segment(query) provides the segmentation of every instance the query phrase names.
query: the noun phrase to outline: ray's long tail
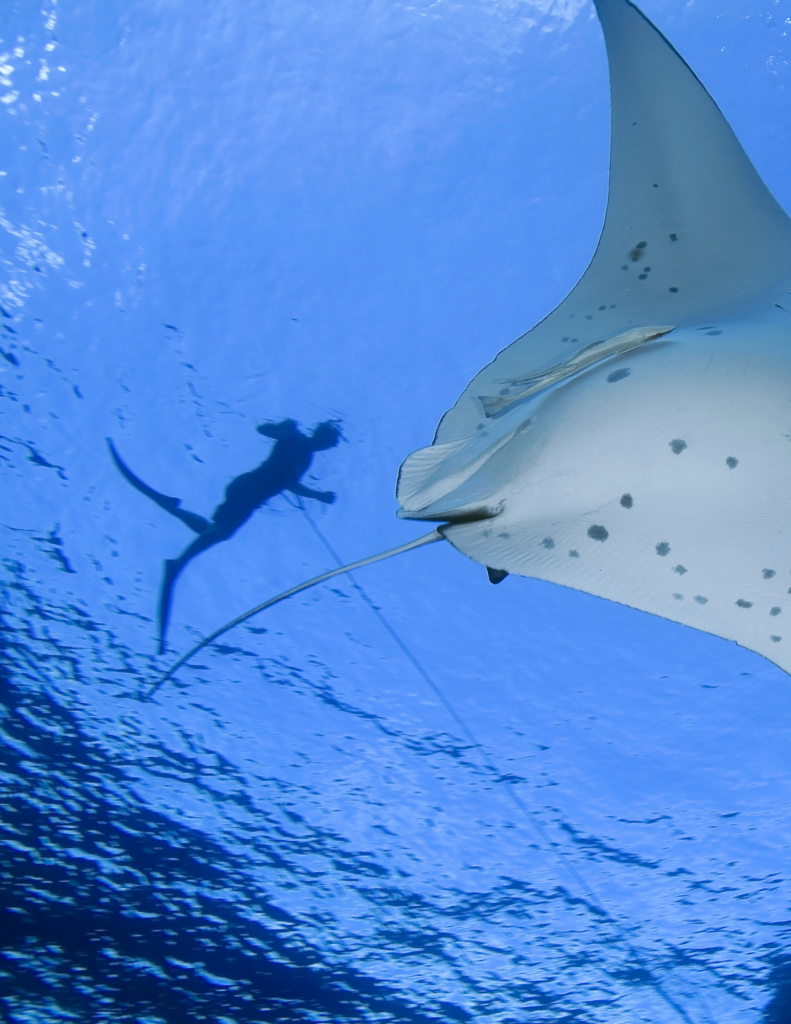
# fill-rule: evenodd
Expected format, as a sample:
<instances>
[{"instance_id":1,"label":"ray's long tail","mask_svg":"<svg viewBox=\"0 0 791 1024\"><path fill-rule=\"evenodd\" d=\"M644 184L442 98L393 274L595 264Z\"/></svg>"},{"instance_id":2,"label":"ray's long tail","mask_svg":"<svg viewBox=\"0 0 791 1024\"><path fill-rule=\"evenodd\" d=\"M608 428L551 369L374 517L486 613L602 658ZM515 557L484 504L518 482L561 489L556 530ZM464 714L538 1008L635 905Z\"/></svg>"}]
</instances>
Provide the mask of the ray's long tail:
<instances>
[{"instance_id":1,"label":"ray's long tail","mask_svg":"<svg viewBox=\"0 0 791 1024\"><path fill-rule=\"evenodd\" d=\"M193 647L185 654L165 673L156 680L146 695L148 699L185 664L197 653L225 633L258 613L286 599L334 577L383 560L416 548L445 539L439 530L435 530L413 541L329 571L301 583L267 600L232 620L210 634Z\"/></svg>"}]
</instances>

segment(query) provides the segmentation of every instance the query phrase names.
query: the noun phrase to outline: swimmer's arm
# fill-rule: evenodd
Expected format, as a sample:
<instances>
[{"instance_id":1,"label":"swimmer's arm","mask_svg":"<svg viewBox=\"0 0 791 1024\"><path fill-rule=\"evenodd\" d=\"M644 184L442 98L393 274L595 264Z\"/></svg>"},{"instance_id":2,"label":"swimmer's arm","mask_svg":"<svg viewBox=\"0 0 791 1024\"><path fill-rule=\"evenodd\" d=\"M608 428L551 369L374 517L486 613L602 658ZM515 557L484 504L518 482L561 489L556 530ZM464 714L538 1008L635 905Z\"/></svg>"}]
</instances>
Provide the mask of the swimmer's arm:
<instances>
[{"instance_id":1,"label":"swimmer's arm","mask_svg":"<svg viewBox=\"0 0 791 1024\"><path fill-rule=\"evenodd\" d=\"M335 493L331 491L322 492L313 490L299 483L297 483L287 488L291 493L297 496L314 499L331 505L336 499Z\"/></svg>"}]
</instances>

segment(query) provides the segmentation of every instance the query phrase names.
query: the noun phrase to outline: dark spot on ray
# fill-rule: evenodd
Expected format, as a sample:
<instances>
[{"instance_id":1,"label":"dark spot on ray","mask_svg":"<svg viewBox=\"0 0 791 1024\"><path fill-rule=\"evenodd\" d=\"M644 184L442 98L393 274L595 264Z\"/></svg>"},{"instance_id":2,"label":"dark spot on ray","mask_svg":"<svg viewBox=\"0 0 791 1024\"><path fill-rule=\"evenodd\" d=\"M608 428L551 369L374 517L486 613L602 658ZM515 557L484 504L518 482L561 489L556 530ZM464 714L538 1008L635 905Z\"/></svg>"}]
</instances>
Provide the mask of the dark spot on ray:
<instances>
[{"instance_id":1,"label":"dark spot on ray","mask_svg":"<svg viewBox=\"0 0 791 1024\"><path fill-rule=\"evenodd\" d=\"M672 232L669 236L670 240L674 242L675 241L677 240L677 234Z\"/></svg>"},{"instance_id":2,"label":"dark spot on ray","mask_svg":"<svg viewBox=\"0 0 791 1024\"><path fill-rule=\"evenodd\" d=\"M654 188L658 188L659 187L657 183L654 183L653 186Z\"/></svg>"},{"instance_id":3,"label":"dark spot on ray","mask_svg":"<svg viewBox=\"0 0 791 1024\"><path fill-rule=\"evenodd\" d=\"M643 256L643 252L638 247L630 251L630 257L632 262L636 262L640 260Z\"/></svg>"},{"instance_id":4,"label":"dark spot on ray","mask_svg":"<svg viewBox=\"0 0 791 1024\"><path fill-rule=\"evenodd\" d=\"M705 332L707 335L712 336L721 335L723 331L719 330L713 330Z\"/></svg>"},{"instance_id":5,"label":"dark spot on ray","mask_svg":"<svg viewBox=\"0 0 791 1024\"><path fill-rule=\"evenodd\" d=\"M547 537L541 542L544 547L548 550L554 549L555 545L554 541L551 537Z\"/></svg>"},{"instance_id":6,"label":"dark spot on ray","mask_svg":"<svg viewBox=\"0 0 791 1024\"><path fill-rule=\"evenodd\" d=\"M579 339L575 338L571 338L570 341L570 343L577 343Z\"/></svg>"},{"instance_id":7,"label":"dark spot on ray","mask_svg":"<svg viewBox=\"0 0 791 1024\"><path fill-rule=\"evenodd\" d=\"M612 309L614 309L618 307L614 304L611 304L609 308Z\"/></svg>"},{"instance_id":8,"label":"dark spot on ray","mask_svg":"<svg viewBox=\"0 0 791 1024\"><path fill-rule=\"evenodd\" d=\"M646 241L642 241L638 243L637 244L636 248L641 249L641 250L646 248L648 243Z\"/></svg>"},{"instance_id":9,"label":"dark spot on ray","mask_svg":"<svg viewBox=\"0 0 791 1024\"><path fill-rule=\"evenodd\" d=\"M627 509L633 508L633 499L631 493L626 493L621 496L620 501L621 506Z\"/></svg>"},{"instance_id":10,"label":"dark spot on ray","mask_svg":"<svg viewBox=\"0 0 791 1024\"><path fill-rule=\"evenodd\" d=\"M510 539L511 535L507 532L503 531L497 535L499 538L506 539Z\"/></svg>"},{"instance_id":11,"label":"dark spot on ray","mask_svg":"<svg viewBox=\"0 0 791 1024\"><path fill-rule=\"evenodd\" d=\"M493 584L499 584L508 576L508 572L504 570L495 569L487 566L486 569L489 582Z\"/></svg>"},{"instance_id":12,"label":"dark spot on ray","mask_svg":"<svg viewBox=\"0 0 791 1024\"><path fill-rule=\"evenodd\" d=\"M480 430L484 429L484 424L481 423L476 426L476 430Z\"/></svg>"},{"instance_id":13,"label":"dark spot on ray","mask_svg":"<svg viewBox=\"0 0 791 1024\"><path fill-rule=\"evenodd\" d=\"M678 292L678 288L674 286L672 287L670 287L669 290L672 293L676 293Z\"/></svg>"},{"instance_id":14,"label":"dark spot on ray","mask_svg":"<svg viewBox=\"0 0 791 1024\"><path fill-rule=\"evenodd\" d=\"M782 609L778 606L776 606L770 609L770 615L772 616L776 616L780 614Z\"/></svg>"},{"instance_id":15,"label":"dark spot on ray","mask_svg":"<svg viewBox=\"0 0 791 1024\"><path fill-rule=\"evenodd\" d=\"M771 579L776 575L776 571L771 569L762 569L762 575L764 579Z\"/></svg>"},{"instance_id":16,"label":"dark spot on ray","mask_svg":"<svg viewBox=\"0 0 791 1024\"><path fill-rule=\"evenodd\" d=\"M770 638L771 641L777 643L775 642L780 642L782 638L779 636L775 635L771 635Z\"/></svg>"},{"instance_id":17,"label":"dark spot on ray","mask_svg":"<svg viewBox=\"0 0 791 1024\"><path fill-rule=\"evenodd\" d=\"M673 453L675 454L679 454L688 447L686 442L682 439L673 439L669 444Z\"/></svg>"},{"instance_id":18,"label":"dark spot on ray","mask_svg":"<svg viewBox=\"0 0 791 1024\"><path fill-rule=\"evenodd\" d=\"M569 553L569 557L575 558L579 558L580 557L578 551L574 550L570 550Z\"/></svg>"},{"instance_id":19,"label":"dark spot on ray","mask_svg":"<svg viewBox=\"0 0 791 1024\"><path fill-rule=\"evenodd\" d=\"M602 542L607 541L609 534L605 527L598 525L593 525L588 529L587 534L591 539Z\"/></svg>"},{"instance_id":20,"label":"dark spot on ray","mask_svg":"<svg viewBox=\"0 0 791 1024\"><path fill-rule=\"evenodd\" d=\"M568 342L570 338L566 337L561 338L562 342Z\"/></svg>"},{"instance_id":21,"label":"dark spot on ray","mask_svg":"<svg viewBox=\"0 0 791 1024\"><path fill-rule=\"evenodd\" d=\"M624 271L628 271L628 265L622 265L621 269Z\"/></svg>"},{"instance_id":22,"label":"dark spot on ray","mask_svg":"<svg viewBox=\"0 0 791 1024\"><path fill-rule=\"evenodd\" d=\"M692 599L697 603L701 605L707 603L708 599L701 595L697 595Z\"/></svg>"},{"instance_id":23,"label":"dark spot on ray","mask_svg":"<svg viewBox=\"0 0 791 1024\"><path fill-rule=\"evenodd\" d=\"M673 593L673 598L677 600L683 600L683 595L679 593Z\"/></svg>"},{"instance_id":24,"label":"dark spot on ray","mask_svg":"<svg viewBox=\"0 0 791 1024\"><path fill-rule=\"evenodd\" d=\"M590 315L586 315L586 319L591 320L592 320L592 316Z\"/></svg>"},{"instance_id":25,"label":"dark spot on ray","mask_svg":"<svg viewBox=\"0 0 791 1024\"><path fill-rule=\"evenodd\" d=\"M743 608L750 608L753 606L752 603L743 599L736 600L736 606Z\"/></svg>"},{"instance_id":26,"label":"dark spot on ray","mask_svg":"<svg viewBox=\"0 0 791 1024\"><path fill-rule=\"evenodd\" d=\"M670 546L668 542L660 542L655 546L656 554L663 557L668 554L670 550Z\"/></svg>"},{"instance_id":27,"label":"dark spot on ray","mask_svg":"<svg viewBox=\"0 0 791 1024\"><path fill-rule=\"evenodd\" d=\"M609 374L606 379L609 384L624 379L630 375L630 368L623 368L614 371Z\"/></svg>"},{"instance_id":28,"label":"dark spot on ray","mask_svg":"<svg viewBox=\"0 0 791 1024\"><path fill-rule=\"evenodd\" d=\"M685 574L688 571L683 565L679 564L673 567L673 571L678 574L681 575Z\"/></svg>"},{"instance_id":29,"label":"dark spot on ray","mask_svg":"<svg viewBox=\"0 0 791 1024\"><path fill-rule=\"evenodd\" d=\"M647 274L643 273L639 275L639 279L641 280L645 280L647 278Z\"/></svg>"},{"instance_id":30,"label":"dark spot on ray","mask_svg":"<svg viewBox=\"0 0 791 1024\"><path fill-rule=\"evenodd\" d=\"M734 457L730 456L731 457L726 458L726 465L731 469L735 468L738 464L738 460Z\"/></svg>"},{"instance_id":31,"label":"dark spot on ray","mask_svg":"<svg viewBox=\"0 0 791 1024\"><path fill-rule=\"evenodd\" d=\"M651 267L650 266L647 266L643 268L645 273L650 273L651 269Z\"/></svg>"},{"instance_id":32,"label":"dark spot on ray","mask_svg":"<svg viewBox=\"0 0 791 1024\"><path fill-rule=\"evenodd\" d=\"M605 305L601 305L599 308L599 311L602 311L606 309L606 307Z\"/></svg>"}]
</instances>

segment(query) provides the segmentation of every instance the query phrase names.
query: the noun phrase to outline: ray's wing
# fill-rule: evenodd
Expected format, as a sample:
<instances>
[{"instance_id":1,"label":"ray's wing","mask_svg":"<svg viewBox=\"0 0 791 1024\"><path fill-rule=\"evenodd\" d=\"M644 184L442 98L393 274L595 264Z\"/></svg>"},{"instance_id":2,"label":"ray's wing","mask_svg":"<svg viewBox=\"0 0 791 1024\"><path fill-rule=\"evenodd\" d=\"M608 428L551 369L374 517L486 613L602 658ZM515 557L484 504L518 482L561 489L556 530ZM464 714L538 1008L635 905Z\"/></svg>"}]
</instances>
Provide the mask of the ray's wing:
<instances>
[{"instance_id":1,"label":"ray's wing","mask_svg":"<svg viewBox=\"0 0 791 1024\"><path fill-rule=\"evenodd\" d=\"M782 306L791 282L791 223L760 179L713 100L671 45L628 0L596 0L608 49L612 94L610 193L603 232L593 260L575 289L545 320L506 349L476 377L441 423L433 445L408 457L401 468L397 492L403 517L446 522L440 531L460 552L493 569L562 584L728 638L791 670L791 574L791 320Z\"/></svg>"},{"instance_id":2,"label":"ray's wing","mask_svg":"<svg viewBox=\"0 0 791 1024\"><path fill-rule=\"evenodd\" d=\"M612 117L609 199L603 231L593 260L574 290L548 317L501 352L471 383L440 424L434 442L444 443L470 437L485 415L479 398L496 397L514 380L524 380L568 359L577 349L645 325L699 323L703 317L717 317L763 294L791 274L791 222L761 180L716 104L679 54L634 5L625 0L595 0L607 46L610 72Z\"/></svg>"}]
</instances>

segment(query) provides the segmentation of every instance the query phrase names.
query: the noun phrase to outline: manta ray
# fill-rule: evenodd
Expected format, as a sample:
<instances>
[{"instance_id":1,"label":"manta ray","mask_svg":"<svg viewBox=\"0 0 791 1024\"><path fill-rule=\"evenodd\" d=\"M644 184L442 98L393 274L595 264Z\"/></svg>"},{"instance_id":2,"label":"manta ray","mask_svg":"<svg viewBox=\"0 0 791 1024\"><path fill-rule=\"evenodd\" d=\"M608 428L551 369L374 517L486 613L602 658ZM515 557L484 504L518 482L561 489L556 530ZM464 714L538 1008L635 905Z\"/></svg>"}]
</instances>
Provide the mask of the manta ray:
<instances>
[{"instance_id":1,"label":"manta ray","mask_svg":"<svg viewBox=\"0 0 791 1024\"><path fill-rule=\"evenodd\" d=\"M432 443L405 458L397 480L398 517L442 524L419 540L324 574L271 599L208 636L157 682L158 686L199 648L251 614L335 574L441 539L486 568L493 583L511 574L542 579L623 604L734 641L791 672L791 222L759 176L715 102L679 54L631 0L594 0L608 49L612 115L609 193L604 226L593 259L575 288L546 318L503 350L473 379L440 422Z\"/></svg>"}]
</instances>

